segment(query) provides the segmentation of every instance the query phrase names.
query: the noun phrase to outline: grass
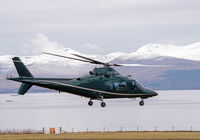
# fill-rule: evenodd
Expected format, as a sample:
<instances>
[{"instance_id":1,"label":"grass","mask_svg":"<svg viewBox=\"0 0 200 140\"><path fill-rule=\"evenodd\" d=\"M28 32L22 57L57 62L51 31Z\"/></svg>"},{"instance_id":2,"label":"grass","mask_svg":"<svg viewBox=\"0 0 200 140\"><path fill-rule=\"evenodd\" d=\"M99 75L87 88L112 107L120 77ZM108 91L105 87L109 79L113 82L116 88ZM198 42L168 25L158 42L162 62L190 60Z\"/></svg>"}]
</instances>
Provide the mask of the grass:
<instances>
[{"instance_id":1,"label":"grass","mask_svg":"<svg viewBox=\"0 0 200 140\"><path fill-rule=\"evenodd\" d=\"M80 132L72 133L52 134L10 134L0 135L0 140L39 140L37 139L44 140L49 140L53 139L64 140L71 139L78 140L76 139L85 140L91 139L94 140L104 140L102 139L109 140L122 140L120 139L127 140L145 140L143 139L150 140L161 140L165 139L172 140L176 140L181 139L179 140L193 139L197 140L198 139L200 140L200 132L182 131L177 131L169 132L171 131L162 132L164 131L156 132L149 132L145 131L147 132Z\"/></svg>"}]
</instances>

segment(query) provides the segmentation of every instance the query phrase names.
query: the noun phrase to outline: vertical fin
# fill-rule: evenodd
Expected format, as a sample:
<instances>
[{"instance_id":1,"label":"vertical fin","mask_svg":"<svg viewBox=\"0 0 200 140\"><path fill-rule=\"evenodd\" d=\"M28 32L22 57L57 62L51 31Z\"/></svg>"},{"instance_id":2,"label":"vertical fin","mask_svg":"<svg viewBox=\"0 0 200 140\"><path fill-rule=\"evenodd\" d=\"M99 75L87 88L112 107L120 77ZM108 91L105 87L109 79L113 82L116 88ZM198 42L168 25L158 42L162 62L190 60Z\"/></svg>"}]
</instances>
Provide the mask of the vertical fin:
<instances>
[{"instance_id":1,"label":"vertical fin","mask_svg":"<svg viewBox=\"0 0 200 140\"><path fill-rule=\"evenodd\" d=\"M31 73L23 63L20 59L19 57L15 57L11 59L13 60L13 61L19 76L32 77L34 76L31 74Z\"/></svg>"},{"instance_id":2,"label":"vertical fin","mask_svg":"<svg viewBox=\"0 0 200 140\"><path fill-rule=\"evenodd\" d=\"M33 77L33 75L31 73L23 63L20 59L19 57L15 57L13 58L12 59L14 64L19 76L22 77ZM31 84L25 83L22 82L22 83L19 89L18 94L23 95L33 86Z\"/></svg>"}]
</instances>

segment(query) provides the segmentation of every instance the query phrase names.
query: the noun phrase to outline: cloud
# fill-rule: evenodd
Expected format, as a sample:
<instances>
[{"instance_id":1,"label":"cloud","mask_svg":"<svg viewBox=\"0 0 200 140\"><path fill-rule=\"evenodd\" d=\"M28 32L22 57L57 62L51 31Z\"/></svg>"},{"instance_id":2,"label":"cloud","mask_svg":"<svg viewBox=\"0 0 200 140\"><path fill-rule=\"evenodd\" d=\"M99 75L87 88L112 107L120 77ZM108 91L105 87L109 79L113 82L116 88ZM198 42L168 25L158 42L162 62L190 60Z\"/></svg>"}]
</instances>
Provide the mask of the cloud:
<instances>
[{"instance_id":1,"label":"cloud","mask_svg":"<svg viewBox=\"0 0 200 140\"><path fill-rule=\"evenodd\" d=\"M65 44L68 44L77 50L85 43L90 43L94 42L102 47L103 49L102 53L109 53L115 51L124 51L129 52L129 50L137 49L141 45L151 42L162 43L162 39L167 43L179 42L183 45L193 42L198 42L200 32L199 28L200 22L199 14L200 16L200 1L194 0L183 0L179 1L169 0L143 0L145 1L137 0L96 0L98 1L90 0L62 0L58 2L53 0L45 0L41 1L37 0L22 0L18 1L8 0L6 1L0 1L0 45L1 49L0 54L19 54L18 51L24 41L29 40L30 36L41 32L48 36L51 35L54 39L58 39ZM40 50L30 48L30 44L36 48L33 44L29 43L24 46L23 54L31 53L32 54L37 54Z\"/></svg>"},{"instance_id":2,"label":"cloud","mask_svg":"<svg viewBox=\"0 0 200 140\"><path fill-rule=\"evenodd\" d=\"M38 55L42 53L43 52L60 53L64 51L66 51L66 49L70 49L74 53L76 52L70 48L67 48L65 47L61 44L55 41L50 40L47 36L41 33L37 33L33 39L28 43L24 44L22 48L21 49L21 55L26 55L24 56L32 55L30 56L37 55ZM96 44L88 43L84 45L80 45L80 51L87 54L90 53L97 53L97 54L101 53L103 49ZM76 53L78 53L77 51Z\"/></svg>"},{"instance_id":3,"label":"cloud","mask_svg":"<svg viewBox=\"0 0 200 140\"><path fill-rule=\"evenodd\" d=\"M87 53L97 53L98 51L98 53L102 51L103 49L97 45L96 44L92 44L88 43L84 45L83 45L80 47L82 52Z\"/></svg>"},{"instance_id":4,"label":"cloud","mask_svg":"<svg viewBox=\"0 0 200 140\"><path fill-rule=\"evenodd\" d=\"M98 45L94 44L88 44L90 43L86 44L80 47L84 49L95 50L101 50L101 49Z\"/></svg>"},{"instance_id":5,"label":"cloud","mask_svg":"<svg viewBox=\"0 0 200 140\"><path fill-rule=\"evenodd\" d=\"M39 34L36 34L35 38L31 40L30 44L26 44L23 46L21 51L23 55L37 55L42 53L40 52L46 52L44 51L51 52L56 52L62 49L64 49L64 46L55 41L52 41L48 39L48 37L41 33L37 33Z\"/></svg>"}]
</instances>

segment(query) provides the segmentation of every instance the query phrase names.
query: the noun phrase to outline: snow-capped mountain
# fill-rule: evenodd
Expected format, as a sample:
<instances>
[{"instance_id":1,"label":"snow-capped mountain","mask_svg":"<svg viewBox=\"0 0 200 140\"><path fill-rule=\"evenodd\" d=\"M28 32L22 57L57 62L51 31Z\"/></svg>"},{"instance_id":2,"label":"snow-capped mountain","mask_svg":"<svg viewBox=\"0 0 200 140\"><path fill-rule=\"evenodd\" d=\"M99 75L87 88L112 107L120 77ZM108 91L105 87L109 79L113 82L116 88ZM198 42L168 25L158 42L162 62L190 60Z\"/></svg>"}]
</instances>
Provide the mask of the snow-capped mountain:
<instances>
[{"instance_id":1,"label":"snow-capped mountain","mask_svg":"<svg viewBox=\"0 0 200 140\"><path fill-rule=\"evenodd\" d=\"M117 59L120 60L126 60L151 59L165 57L177 58L182 59L192 60L196 61L200 61L200 43L198 42L199 43L194 43L189 45L183 46L168 45L158 44L147 44L141 47L137 50L129 53L117 52L112 53L105 55L90 55L82 54L69 48L62 49L55 52L51 52L49 53L54 53L66 56L71 56L71 54L77 54L85 56L94 59L104 62L109 62ZM26 64L31 65L39 64L42 65L52 63L60 63L75 66L85 64L83 63L78 61L74 61L67 59L42 54L34 56L21 56L22 59ZM1 67L4 65L9 68L12 63L11 58L15 56L7 55L3 55L5 56L0 56L0 61Z\"/></svg>"},{"instance_id":2,"label":"snow-capped mountain","mask_svg":"<svg viewBox=\"0 0 200 140\"><path fill-rule=\"evenodd\" d=\"M137 51L130 54L129 57L136 57L142 59L158 57L162 56L173 57L182 59L195 60L200 60L200 42L196 43L195 43L183 46L179 46L168 44L170 45L156 44L148 44L143 46L137 50Z\"/></svg>"},{"instance_id":3,"label":"snow-capped mountain","mask_svg":"<svg viewBox=\"0 0 200 140\"><path fill-rule=\"evenodd\" d=\"M41 53L40 55L32 56L20 56L20 58L33 74L35 76L40 77L38 76L49 77L74 77L83 75L88 74L88 71L92 70L94 67L94 65L88 65L88 63L86 63L69 59L62 58L54 56L43 54ZM115 59L116 58L120 57L125 54L123 53L113 53L106 55L88 55L82 54L69 48L65 48L65 49L58 50L55 52L49 52L65 56L76 57L71 54L77 54L97 60L104 62L109 62ZM10 75L17 75L15 68L12 61L13 55L7 55L3 56L0 56L0 73L2 73L6 76L8 72L9 74Z\"/></svg>"},{"instance_id":4,"label":"snow-capped mountain","mask_svg":"<svg viewBox=\"0 0 200 140\"><path fill-rule=\"evenodd\" d=\"M104 62L108 62L122 64L140 64L159 65L163 65L166 67L115 67L122 75L133 75L137 79L148 85L153 88L162 89L175 89L177 88L184 89L184 87L195 89L199 87L200 89L200 80L192 81L197 77L196 75L188 76L188 73L194 74L198 74L198 69L200 75L200 43L194 43L189 45L183 46L168 45L156 44L148 44L141 47L137 50L129 53L117 52L112 53L105 55L86 55L69 48L60 49L49 53L54 53L66 56L76 57L70 54L77 54L97 60ZM44 54L33 56L20 56L21 59L30 70L34 76L39 77L74 77L84 75L88 73L94 66L86 63L63 58L61 58ZM5 82L5 76L9 71L13 76L17 76L17 74L11 59L12 59L13 55L5 55L0 57L0 74L2 75L0 79L0 89L5 87L9 87L9 84ZM183 77L182 81L177 81L178 77L177 75L181 73L183 74L178 78ZM167 79L170 77L174 77L176 79ZM172 87L179 84L176 83L180 83L178 87ZM186 83L190 83L183 86L181 86ZM172 73L175 71L177 74ZM186 71L187 75L184 75Z\"/></svg>"}]
</instances>

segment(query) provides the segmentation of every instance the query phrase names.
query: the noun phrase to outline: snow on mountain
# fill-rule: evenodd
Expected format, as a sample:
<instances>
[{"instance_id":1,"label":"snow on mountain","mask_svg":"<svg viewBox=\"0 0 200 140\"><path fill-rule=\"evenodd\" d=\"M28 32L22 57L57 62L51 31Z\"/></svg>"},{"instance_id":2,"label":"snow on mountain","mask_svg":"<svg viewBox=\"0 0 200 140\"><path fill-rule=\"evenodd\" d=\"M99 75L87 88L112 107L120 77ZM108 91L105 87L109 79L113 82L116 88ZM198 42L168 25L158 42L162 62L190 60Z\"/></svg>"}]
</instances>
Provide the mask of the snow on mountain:
<instances>
[{"instance_id":1,"label":"snow on mountain","mask_svg":"<svg viewBox=\"0 0 200 140\"><path fill-rule=\"evenodd\" d=\"M145 59L158 57L162 56L173 57L182 59L195 60L200 60L200 42L196 43L195 43L183 46L179 46L168 44L162 45L164 44L149 44L145 45L140 48L135 52L131 53L127 58L134 57L140 59Z\"/></svg>"},{"instance_id":2,"label":"snow on mountain","mask_svg":"<svg viewBox=\"0 0 200 140\"><path fill-rule=\"evenodd\" d=\"M183 59L200 61L200 43L194 43L189 45L183 46L168 45L158 44L148 44L143 46L136 51L130 53L116 52L105 55L90 55L82 54L70 48L66 48L60 49L49 53L53 53L61 55L74 57L76 57L70 54L77 54L97 60L97 61L108 62L115 60L129 60L135 62L132 60L151 59L161 57L169 57ZM40 55L32 56L22 56L20 57L25 64L33 69L40 74L41 70L43 73L47 73L50 71L55 71L55 73L61 73L66 72L66 68L68 70L68 74L72 74L76 72L80 71L79 68L85 67L92 68L93 66L86 63L58 57L44 54L41 53ZM5 71L14 67L12 63L11 58L15 56L10 55L6 55L4 56L0 56L0 69L1 71ZM82 71L86 71L88 69L82 69ZM72 69L73 73L69 71Z\"/></svg>"},{"instance_id":3,"label":"snow on mountain","mask_svg":"<svg viewBox=\"0 0 200 140\"><path fill-rule=\"evenodd\" d=\"M57 77L65 75L65 76L69 76L73 77L78 75L82 75L87 73L94 67L93 65L89 65L86 63L69 59L65 58L62 58L54 56L43 54L41 53L40 55L32 56L20 56L20 58L30 70L33 74L34 75L39 76L43 75L44 76L57 76ZM108 62L111 61L116 58L120 57L125 54L119 52L106 55L90 55L82 54L69 48L65 48L63 49L57 50L53 52L49 52L52 53L58 54L60 55L72 57L76 58L78 57L71 55L74 54L78 54L86 57L104 62ZM7 55L3 56L0 56L0 72L4 72L5 73L9 71L15 71L15 69L12 61L13 55Z\"/></svg>"},{"instance_id":4,"label":"snow on mountain","mask_svg":"<svg viewBox=\"0 0 200 140\"><path fill-rule=\"evenodd\" d=\"M84 62L76 61L69 59L62 58L54 56L43 54L39 55L33 56L22 56L20 57L23 61L24 62L28 65L44 64L55 63L53 64L59 63L63 65L65 64L75 66L86 64ZM69 48L65 48L65 49L58 50L55 52L49 52L52 53L61 55L66 56L77 58L78 57L71 55L73 54L77 54L93 59L98 60L104 62L108 62L113 60L114 59L122 56L126 54L124 53L118 52L109 54L107 55L88 55L82 54ZM0 64L4 65L8 64L8 65L12 64L12 63L11 59L15 56L11 55L3 55L5 56L0 56Z\"/></svg>"},{"instance_id":5,"label":"snow on mountain","mask_svg":"<svg viewBox=\"0 0 200 140\"><path fill-rule=\"evenodd\" d=\"M101 61L106 63L111 61L117 58L119 58L123 57L127 55L130 55L122 52L113 52L115 53L111 53L106 55L84 55L84 56L94 59L98 61Z\"/></svg>"},{"instance_id":6,"label":"snow on mountain","mask_svg":"<svg viewBox=\"0 0 200 140\"><path fill-rule=\"evenodd\" d=\"M174 83L181 83L181 81L176 82L172 79L170 79L170 76L165 73L171 70L176 70L177 73L184 72L188 75L188 70L192 75L193 71L192 70L200 70L200 43L194 43L189 45L183 46L168 45L156 44L148 44L143 46L136 51L128 53L118 52L111 53L106 55L88 55L77 52L70 48L64 48L52 51L49 52L61 55L74 57L76 57L70 54L78 54L90 58L97 60L97 61L126 64L133 63L139 64L166 65L166 67L128 67L116 67L117 70L123 75L129 74L134 76L137 80L149 83L150 87L155 87L159 89L166 89L166 83L168 85L167 89L177 89L173 87ZM86 74L95 67L93 65L86 63L68 59L58 57L44 54L41 54L33 56L20 56L21 59L32 73L36 77L75 77L82 76ZM5 55L0 57L0 88L13 88L17 86L5 80L7 74L17 76L17 73L12 62L12 58L16 56L12 55ZM188 85L194 85L193 87L197 88L200 84L200 82L195 82L191 79L187 79L187 82L192 83ZM190 77L189 75L185 78Z\"/></svg>"}]
</instances>

